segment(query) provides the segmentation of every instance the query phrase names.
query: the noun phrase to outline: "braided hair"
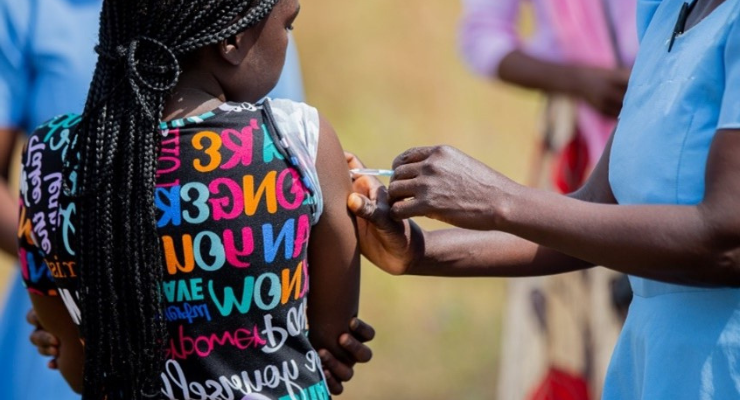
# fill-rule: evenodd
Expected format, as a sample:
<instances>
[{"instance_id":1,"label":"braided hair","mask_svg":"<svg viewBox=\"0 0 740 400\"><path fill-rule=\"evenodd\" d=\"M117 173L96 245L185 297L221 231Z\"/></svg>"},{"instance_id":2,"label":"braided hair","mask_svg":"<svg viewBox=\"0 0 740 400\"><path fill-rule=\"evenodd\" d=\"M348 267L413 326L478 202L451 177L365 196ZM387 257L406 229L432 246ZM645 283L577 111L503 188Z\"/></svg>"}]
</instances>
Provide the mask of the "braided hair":
<instances>
[{"instance_id":1,"label":"braided hair","mask_svg":"<svg viewBox=\"0 0 740 400\"><path fill-rule=\"evenodd\" d=\"M269 14L278 0L104 0L97 50L99 56L81 123L65 164L68 192L75 197L78 217L77 245L80 274L81 333L85 341L84 386L83 399L131 400L161 398L159 378L163 366L167 333L162 307L160 287L163 278L162 255L158 236L154 200L155 183L161 140L159 124L168 92L176 85L180 74L179 59L197 49L218 43L257 24Z\"/></svg>"}]
</instances>

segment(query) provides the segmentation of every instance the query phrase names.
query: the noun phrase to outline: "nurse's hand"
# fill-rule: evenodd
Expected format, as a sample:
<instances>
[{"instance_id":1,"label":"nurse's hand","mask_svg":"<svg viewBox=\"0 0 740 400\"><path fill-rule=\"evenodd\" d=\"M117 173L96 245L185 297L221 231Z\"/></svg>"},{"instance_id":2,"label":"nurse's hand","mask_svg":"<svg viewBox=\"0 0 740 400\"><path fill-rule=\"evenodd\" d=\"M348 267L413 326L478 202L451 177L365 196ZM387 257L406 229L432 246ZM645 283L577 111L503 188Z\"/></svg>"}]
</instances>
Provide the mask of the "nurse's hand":
<instances>
[{"instance_id":1,"label":"nurse's hand","mask_svg":"<svg viewBox=\"0 0 740 400\"><path fill-rule=\"evenodd\" d=\"M376 266L393 275L401 275L407 273L415 261L422 257L423 251L423 231L415 224L409 220L396 221L391 218L387 189L377 178L370 176L359 176L353 180L353 192L348 199L348 208L358 217L357 224L361 253ZM349 169L364 168L363 164L357 157L350 153L345 153Z\"/></svg>"},{"instance_id":2,"label":"nurse's hand","mask_svg":"<svg viewBox=\"0 0 740 400\"><path fill-rule=\"evenodd\" d=\"M506 211L522 187L479 161L454 148L447 146L413 148L408 150L396 158L393 165L394 174L388 189L392 217L397 220L418 216L423 216L439 220L463 228L478 230L491 230L498 229L504 220Z\"/></svg>"}]
</instances>

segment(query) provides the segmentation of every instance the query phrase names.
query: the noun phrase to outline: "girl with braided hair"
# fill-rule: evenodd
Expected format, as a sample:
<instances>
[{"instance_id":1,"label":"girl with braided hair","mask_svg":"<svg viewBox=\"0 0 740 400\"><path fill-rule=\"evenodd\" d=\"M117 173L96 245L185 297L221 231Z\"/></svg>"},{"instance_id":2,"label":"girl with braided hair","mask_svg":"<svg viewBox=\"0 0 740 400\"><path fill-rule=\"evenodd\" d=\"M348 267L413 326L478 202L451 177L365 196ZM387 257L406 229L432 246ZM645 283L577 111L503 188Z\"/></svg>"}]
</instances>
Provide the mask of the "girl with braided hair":
<instances>
[{"instance_id":1,"label":"girl with braided hair","mask_svg":"<svg viewBox=\"0 0 740 400\"><path fill-rule=\"evenodd\" d=\"M69 383L87 399L325 399L329 397L320 357L314 348L324 348L341 361L351 364L353 356L339 348L338 338L349 330L347 322L358 312L359 258L354 222L344 206L351 187L344 156L333 129L308 105L282 100L260 100L276 84L284 61L289 32L299 11L298 0L105 0L102 11L97 64L83 115L61 115L38 127L24 150L20 197L19 258L34 306L44 327L61 340L56 364Z\"/></svg>"}]
</instances>

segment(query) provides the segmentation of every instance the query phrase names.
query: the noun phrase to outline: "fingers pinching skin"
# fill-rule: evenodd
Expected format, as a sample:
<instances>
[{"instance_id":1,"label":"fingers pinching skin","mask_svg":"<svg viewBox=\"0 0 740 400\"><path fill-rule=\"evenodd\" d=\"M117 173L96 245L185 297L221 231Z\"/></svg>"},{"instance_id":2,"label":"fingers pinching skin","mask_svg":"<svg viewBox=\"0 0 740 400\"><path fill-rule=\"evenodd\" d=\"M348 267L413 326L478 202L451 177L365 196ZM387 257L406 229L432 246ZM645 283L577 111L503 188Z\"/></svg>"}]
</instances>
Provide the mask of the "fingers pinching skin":
<instances>
[{"instance_id":1,"label":"fingers pinching skin","mask_svg":"<svg viewBox=\"0 0 740 400\"><path fill-rule=\"evenodd\" d=\"M390 208L388 202L387 188L381 186L374 194L376 200L372 200L365 196L357 193L350 194L348 201L348 207L352 213L361 218L368 221L377 227L381 231L393 232L397 227L393 225L398 223L390 218Z\"/></svg>"},{"instance_id":2,"label":"fingers pinching skin","mask_svg":"<svg viewBox=\"0 0 740 400\"><path fill-rule=\"evenodd\" d=\"M372 217L375 211L376 206L375 203L368 199L366 196L355 193L351 193L348 199L348 207L355 215L364 219L372 221Z\"/></svg>"}]
</instances>

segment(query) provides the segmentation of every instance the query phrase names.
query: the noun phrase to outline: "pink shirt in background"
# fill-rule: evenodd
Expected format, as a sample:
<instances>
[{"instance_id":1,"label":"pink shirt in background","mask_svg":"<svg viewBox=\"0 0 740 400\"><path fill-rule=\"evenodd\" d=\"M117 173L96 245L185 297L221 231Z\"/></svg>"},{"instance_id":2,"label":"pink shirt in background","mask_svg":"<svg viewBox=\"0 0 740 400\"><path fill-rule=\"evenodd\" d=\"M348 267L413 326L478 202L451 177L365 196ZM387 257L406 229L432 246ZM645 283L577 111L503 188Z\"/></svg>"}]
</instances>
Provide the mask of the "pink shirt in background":
<instances>
[{"instance_id":1,"label":"pink shirt in background","mask_svg":"<svg viewBox=\"0 0 740 400\"><path fill-rule=\"evenodd\" d=\"M604 68L631 67L638 49L635 0L529 0L534 8L536 32L533 37L525 43L518 32L519 16L524 0L463 0L463 13L460 38L463 56L474 71L484 76L491 77L497 76L501 60L517 48L532 56L548 61ZM579 132L588 147L588 159L591 166L596 163L615 125L616 120L604 116L583 101L578 101L576 118Z\"/></svg>"},{"instance_id":2,"label":"pink shirt in background","mask_svg":"<svg viewBox=\"0 0 740 400\"><path fill-rule=\"evenodd\" d=\"M533 56L555 62L568 62L567 58L556 32L552 16L553 7L557 7L558 0L463 0L463 13L460 32L460 46L465 60L476 73L487 76L495 74L502 59L513 50L520 49ZM636 0L579 0L594 3L607 2L614 23L621 55L626 65L631 65L637 51L635 12ZM532 37L525 41L518 32L519 18L522 6L525 1L530 2L533 7L536 31Z\"/></svg>"}]
</instances>

